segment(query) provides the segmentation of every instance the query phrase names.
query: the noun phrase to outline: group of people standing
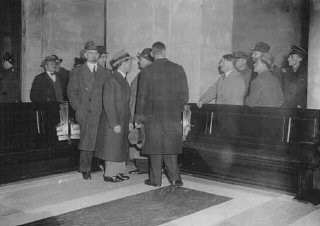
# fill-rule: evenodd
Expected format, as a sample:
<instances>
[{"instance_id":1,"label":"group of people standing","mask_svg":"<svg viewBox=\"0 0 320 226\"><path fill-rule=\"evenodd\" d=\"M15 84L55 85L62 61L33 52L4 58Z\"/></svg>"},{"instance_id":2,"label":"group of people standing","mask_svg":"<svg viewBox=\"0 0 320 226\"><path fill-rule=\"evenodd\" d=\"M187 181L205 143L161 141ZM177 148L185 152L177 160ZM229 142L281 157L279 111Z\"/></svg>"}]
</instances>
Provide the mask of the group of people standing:
<instances>
[{"instance_id":1,"label":"group of people standing","mask_svg":"<svg viewBox=\"0 0 320 226\"><path fill-rule=\"evenodd\" d=\"M203 95L197 103L199 108L204 104L213 101L217 104L245 105L253 107L257 106L266 107L306 108L307 96L307 51L298 46L293 45L286 59L285 64L282 68L277 67L273 61L273 56L269 53L270 45L263 42L257 42L250 56L243 52L239 51L232 54L227 54L223 56L219 63L219 70L221 75L217 80Z\"/></svg>"},{"instance_id":2,"label":"group of people standing","mask_svg":"<svg viewBox=\"0 0 320 226\"><path fill-rule=\"evenodd\" d=\"M60 66L62 60L55 55L47 56L40 65L46 70L34 78L30 94L31 101L39 102L48 101L68 101L75 112L75 119L80 125L80 163L79 170L85 180L91 179L91 167L93 156L103 161L104 177L105 182L119 182L130 179L126 170L126 162L129 158L129 150L128 133L135 128L145 128L145 141L141 153L148 156L149 162L149 178L144 183L152 186L161 186L162 180L163 164L170 183L179 186L183 184L179 171L177 155L182 152L182 135L181 114L189 97L187 79L183 67L170 61L166 57L166 46L161 42L154 43L151 48L145 48L138 56L139 73L129 86L127 75L131 71L133 57L128 52L121 50L113 55L111 61L107 63L107 54L105 46L97 46L94 42L88 41L80 53L80 58L75 58L75 66L70 72ZM223 55L220 61L218 70L221 75L213 85L204 94L197 103L198 107L213 100L218 104L243 105L253 106L306 108L307 78L306 67L307 53L303 48L296 46L292 47L287 59L287 66L280 68L274 65L272 56L269 52L270 46L263 42L257 42L251 56L239 51L232 54Z\"/></svg>"},{"instance_id":3,"label":"group of people standing","mask_svg":"<svg viewBox=\"0 0 320 226\"><path fill-rule=\"evenodd\" d=\"M111 70L106 67L106 58L101 60L102 55L106 53L105 47L103 51L90 40L81 52L82 57L86 62L81 62L71 70L66 92L71 106L75 111L75 117L80 126L80 141L78 147L80 151L80 163L79 170L85 180L91 179L91 167L93 156L104 162L104 182L119 182L130 179L126 171L126 162L129 157L129 149L128 134L135 127L139 128L143 126L145 130L145 143L141 152L149 157L149 178L145 180L145 184L152 186L161 186L163 162L170 183L179 186L183 184L178 167L177 154L182 153L182 135L181 114L184 106L188 101L188 86L185 72L182 66L176 64L166 59L166 46L161 42L154 43L151 48L146 48L138 55L140 71L129 87L127 76L131 70L133 57L127 52L122 50L114 54L110 62ZM31 101L40 101L36 97L58 101L63 100L63 90L60 76L55 76L56 80L50 78L51 74L55 75L58 62L53 56L45 57L42 66L46 69L44 73L46 80L51 79L50 83L54 91L54 95L45 95L48 90L44 87L42 91L38 87L45 85L37 81L41 76L36 76L30 95ZM55 85L56 81L61 86ZM39 95L41 91L44 95ZM61 92L57 91L61 88Z\"/></svg>"}]
</instances>

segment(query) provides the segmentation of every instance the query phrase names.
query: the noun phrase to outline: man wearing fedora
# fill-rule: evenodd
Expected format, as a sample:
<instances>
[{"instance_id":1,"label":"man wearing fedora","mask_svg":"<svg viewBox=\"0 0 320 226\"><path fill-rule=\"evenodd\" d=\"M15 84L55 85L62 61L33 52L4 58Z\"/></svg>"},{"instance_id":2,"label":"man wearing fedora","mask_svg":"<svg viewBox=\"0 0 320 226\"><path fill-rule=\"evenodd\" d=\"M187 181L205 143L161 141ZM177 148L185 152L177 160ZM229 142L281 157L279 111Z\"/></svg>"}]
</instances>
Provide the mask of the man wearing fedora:
<instances>
[{"instance_id":1,"label":"man wearing fedora","mask_svg":"<svg viewBox=\"0 0 320 226\"><path fill-rule=\"evenodd\" d=\"M80 125L80 141L78 147L80 151L80 162L79 171L81 172L84 179L91 179L91 165L94 154L99 123L102 110L102 91L105 80L109 75L109 71L97 63L99 55L97 48L93 41L90 41L85 44L84 52L84 56L87 62L74 68L73 69L70 74L70 79L67 90L70 103L75 112L76 120Z\"/></svg>"},{"instance_id":2,"label":"man wearing fedora","mask_svg":"<svg viewBox=\"0 0 320 226\"><path fill-rule=\"evenodd\" d=\"M67 87L69 80L70 71L61 66L63 59L58 57L57 55L52 55L56 60L55 59L56 65L56 73L59 77L61 82L62 92L63 90L63 96L64 100L68 100L67 91Z\"/></svg>"},{"instance_id":3,"label":"man wearing fedora","mask_svg":"<svg viewBox=\"0 0 320 226\"><path fill-rule=\"evenodd\" d=\"M135 112L136 100L137 90L138 80L141 72L144 68L153 63L154 59L151 54L152 49L150 48L145 48L137 55L138 61L138 66L140 70L140 73L135 77L130 86L131 91L130 106L131 113L133 116ZM148 173L148 160L147 158L140 155L140 151L137 150L135 146L130 148L130 153L134 158L134 163L136 167L136 169L129 172L131 174L133 174L138 173L136 174Z\"/></svg>"},{"instance_id":4,"label":"man wearing fedora","mask_svg":"<svg viewBox=\"0 0 320 226\"><path fill-rule=\"evenodd\" d=\"M103 97L103 110L100 122L95 156L104 161L105 165L104 180L107 182L120 182L129 179L129 176L125 175L125 165L129 155L129 145L128 141L129 127L132 127L130 109L129 103L130 99L130 88L126 78L127 74L131 71L132 59L128 52L121 50L113 55L113 57L110 63L113 69L111 76L107 77L104 84Z\"/></svg>"},{"instance_id":5,"label":"man wearing fedora","mask_svg":"<svg viewBox=\"0 0 320 226\"><path fill-rule=\"evenodd\" d=\"M33 81L30 93L30 98L32 102L37 102L58 101L64 101L62 85L61 84L61 80L59 76L57 75L56 70L57 62L56 64L56 59L54 56L50 55L50 56L45 57L40 66L44 68L45 71L43 73L36 75Z\"/></svg>"},{"instance_id":6,"label":"man wearing fedora","mask_svg":"<svg viewBox=\"0 0 320 226\"><path fill-rule=\"evenodd\" d=\"M182 135L181 114L185 105L188 101L189 95L186 75L183 67L166 59L166 46L161 42L157 42L152 45L152 54L155 60L152 64L144 68L139 76L139 80L135 120L137 126L142 123L145 128L146 138L144 146L141 152L143 154L149 155L150 162L149 179L145 180L145 184L158 187L161 186L162 172L162 164L164 163L169 181L173 185L179 186L183 185L178 166L177 155L182 153Z\"/></svg>"},{"instance_id":7,"label":"man wearing fedora","mask_svg":"<svg viewBox=\"0 0 320 226\"><path fill-rule=\"evenodd\" d=\"M293 45L288 56L288 63L289 67L283 72L282 77L282 87L284 94L284 100L283 107L294 108L306 108L307 102L307 51L301 47Z\"/></svg>"}]
</instances>

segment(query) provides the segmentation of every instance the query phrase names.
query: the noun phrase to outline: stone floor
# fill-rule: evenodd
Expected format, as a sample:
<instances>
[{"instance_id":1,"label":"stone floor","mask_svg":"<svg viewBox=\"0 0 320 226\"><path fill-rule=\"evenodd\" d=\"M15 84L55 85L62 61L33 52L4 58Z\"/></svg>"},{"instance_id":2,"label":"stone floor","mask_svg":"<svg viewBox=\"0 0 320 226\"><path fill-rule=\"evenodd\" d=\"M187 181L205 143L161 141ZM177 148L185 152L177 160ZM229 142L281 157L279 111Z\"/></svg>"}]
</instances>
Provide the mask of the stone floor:
<instances>
[{"instance_id":1,"label":"stone floor","mask_svg":"<svg viewBox=\"0 0 320 226\"><path fill-rule=\"evenodd\" d=\"M13 183L0 187L0 226L17 225L34 221L48 217L58 215L72 211L122 198L128 196L152 190L157 188L144 185L143 182L147 175L135 175L131 176L130 180L119 183L107 183L102 180L102 172L97 172L92 175L92 180L88 181L83 180L80 174L76 172L70 172L31 180ZM320 226L320 211L319 206L315 206L311 204L296 201L290 194L285 194L275 191L258 189L254 188L235 185L183 175L184 187L191 189L233 198L231 200L174 220L162 225L171 226L181 225L185 226L190 225L199 226L203 225L210 226L216 225L231 226L243 226L248 225L257 226L261 225L272 226L290 225L291 226ZM163 178L163 187L168 185L167 180Z\"/></svg>"}]
</instances>

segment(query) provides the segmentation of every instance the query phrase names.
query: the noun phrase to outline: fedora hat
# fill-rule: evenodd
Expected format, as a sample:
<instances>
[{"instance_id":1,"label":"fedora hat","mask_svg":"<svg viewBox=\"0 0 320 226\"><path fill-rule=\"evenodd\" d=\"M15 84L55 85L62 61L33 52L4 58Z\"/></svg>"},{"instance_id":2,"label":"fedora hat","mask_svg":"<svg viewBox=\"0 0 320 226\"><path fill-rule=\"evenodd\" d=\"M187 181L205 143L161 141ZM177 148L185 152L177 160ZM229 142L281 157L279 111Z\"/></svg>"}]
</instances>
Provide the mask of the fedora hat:
<instances>
[{"instance_id":1,"label":"fedora hat","mask_svg":"<svg viewBox=\"0 0 320 226\"><path fill-rule=\"evenodd\" d=\"M140 149L142 148L145 142L145 129L142 123L140 128L135 128L130 131L128 135L128 140L130 144L135 146L139 148Z\"/></svg>"},{"instance_id":2,"label":"fedora hat","mask_svg":"<svg viewBox=\"0 0 320 226\"><path fill-rule=\"evenodd\" d=\"M55 62L57 62L61 63L63 60L64 59L60 58L56 55L53 55L51 56L55 58Z\"/></svg>"},{"instance_id":3,"label":"fedora hat","mask_svg":"<svg viewBox=\"0 0 320 226\"><path fill-rule=\"evenodd\" d=\"M133 59L135 57L130 56L130 55L127 51L123 50L119 50L121 51L115 53L112 58L109 65L114 66L120 63L129 59Z\"/></svg>"},{"instance_id":4,"label":"fedora hat","mask_svg":"<svg viewBox=\"0 0 320 226\"><path fill-rule=\"evenodd\" d=\"M154 60L153 56L151 54L152 49L150 48L146 48L142 50L141 53L139 53L137 54L137 58L144 58L151 62L155 61Z\"/></svg>"},{"instance_id":5,"label":"fedora hat","mask_svg":"<svg viewBox=\"0 0 320 226\"><path fill-rule=\"evenodd\" d=\"M98 50L98 49L94 42L93 41L89 41L85 43L84 48L86 50Z\"/></svg>"},{"instance_id":6,"label":"fedora hat","mask_svg":"<svg viewBox=\"0 0 320 226\"><path fill-rule=\"evenodd\" d=\"M43 67L49 62L55 62L56 64L56 58L52 55L48 56L47 55L41 63L40 66Z\"/></svg>"},{"instance_id":7,"label":"fedora hat","mask_svg":"<svg viewBox=\"0 0 320 226\"><path fill-rule=\"evenodd\" d=\"M236 51L234 54L235 58L238 59L242 58L247 60L251 58L244 52L240 51Z\"/></svg>"},{"instance_id":8,"label":"fedora hat","mask_svg":"<svg viewBox=\"0 0 320 226\"><path fill-rule=\"evenodd\" d=\"M251 51L256 51L264 53L268 53L270 49L270 45L266 43L262 42L257 42L255 45L254 49Z\"/></svg>"}]
</instances>

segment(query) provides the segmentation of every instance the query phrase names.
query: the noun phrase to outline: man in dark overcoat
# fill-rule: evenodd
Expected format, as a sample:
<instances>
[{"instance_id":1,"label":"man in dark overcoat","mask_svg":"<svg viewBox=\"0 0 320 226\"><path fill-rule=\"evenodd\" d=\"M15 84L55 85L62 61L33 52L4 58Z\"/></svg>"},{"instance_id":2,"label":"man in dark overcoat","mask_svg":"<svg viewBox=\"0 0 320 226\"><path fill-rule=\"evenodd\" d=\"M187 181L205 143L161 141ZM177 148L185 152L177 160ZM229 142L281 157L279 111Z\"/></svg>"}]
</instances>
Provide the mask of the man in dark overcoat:
<instances>
[{"instance_id":1,"label":"man in dark overcoat","mask_svg":"<svg viewBox=\"0 0 320 226\"><path fill-rule=\"evenodd\" d=\"M130 88L126 79L127 73L131 72L132 58L127 51L120 51L115 53L110 63L113 68L112 74L106 78L104 85L103 96L103 111L100 122L96 150L96 157L105 161L105 165L104 180L107 182L120 182L130 178L125 174L125 164L128 159L129 149L128 137L129 129L129 124L132 120L131 118L129 100L130 102Z\"/></svg>"},{"instance_id":2,"label":"man in dark overcoat","mask_svg":"<svg viewBox=\"0 0 320 226\"><path fill-rule=\"evenodd\" d=\"M59 101L64 101L63 92L60 78L56 73L56 61L55 57L53 55L45 57L40 66L44 68L45 70L43 73L36 75L33 81L30 93L30 98L32 102L36 102Z\"/></svg>"},{"instance_id":3,"label":"man in dark overcoat","mask_svg":"<svg viewBox=\"0 0 320 226\"><path fill-rule=\"evenodd\" d=\"M166 48L164 44L160 42L155 42L152 47L152 53L155 59L154 63L144 68L139 76L139 80L135 120L137 122L137 126L142 123L145 125L146 140L141 153L149 155L150 161L149 179L145 180L145 184L155 186L161 186L162 172L162 163L164 162L170 183L179 186L183 184L181 178L177 159L177 155L182 152L182 132L181 115L184 106L188 101L189 96L187 80L185 72L182 66L174 63L165 58L166 54Z\"/></svg>"},{"instance_id":4,"label":"man in dark overcoat","mask_svg":"<svg viewBox=\"0 0 320 226\"><path fill-rule=\"evenodd\" d=\"M282 87L284 94L284 102L282 107L293 108L307 108L307 85L308 81L307 76L307 51L301 47L293 45L287 59L288 61L289 67L284 70L282 76Z\"/></svg>"},{"instance_id":5,"label":"man in dark overcoat","mask_svg":"<svg viewBox=\"0 0 320 226\"><path fill-rule=\"evenodd\" d=\"M76 120L80 125L80 142L78 147L80 151L80 163L79 170L82 174L84 179L91 179L91 165L94 154L96 143L97 134L102 107L102 90L105 78L109 76L109 71L105 68L97 64L97 61L99 56L96 45L92 42L87 42L85 46L84 56L87 58L87 62L74 68L70 74L70 78L67 90L70 103L73 109L75 110Z\"/></svg>"}]
</instances>

